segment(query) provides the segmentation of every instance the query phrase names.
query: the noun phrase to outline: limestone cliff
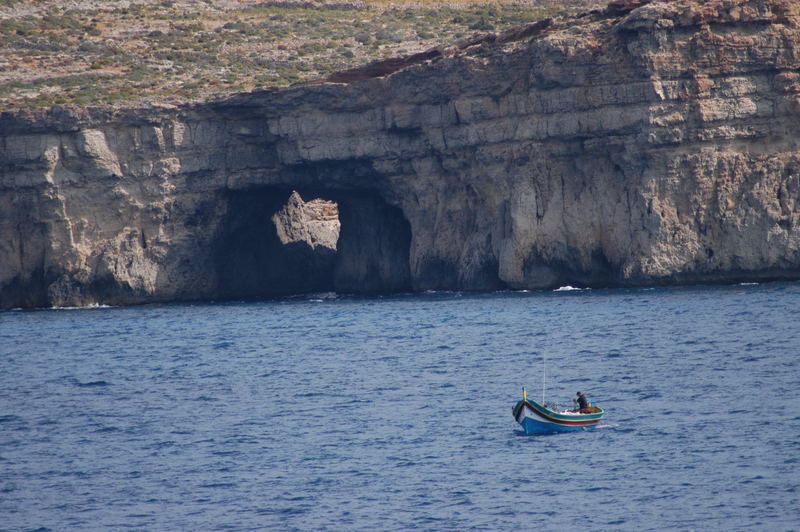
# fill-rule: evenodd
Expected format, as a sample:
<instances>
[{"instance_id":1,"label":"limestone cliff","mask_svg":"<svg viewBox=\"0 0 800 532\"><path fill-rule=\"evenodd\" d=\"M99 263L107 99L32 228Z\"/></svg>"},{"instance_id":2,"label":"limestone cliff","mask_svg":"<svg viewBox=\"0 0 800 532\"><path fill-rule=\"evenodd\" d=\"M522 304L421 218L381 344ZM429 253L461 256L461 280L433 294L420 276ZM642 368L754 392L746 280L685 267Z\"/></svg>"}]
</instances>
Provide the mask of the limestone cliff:
<instances>
[{"instance_id":1,"label":"limestone cliff","mask_svg":"<svg viewBox=\"0 0 800 532\"><path fill-rule=\"evenodd\" d=\"M611 6L575 19L547 21L530 30L463 43L325 83L249 94L196 106L121 110L54 108L41 112L22 111L0 115L0 308L262 296L317 290L376 292L436 289L540 288L566 283L620 285L800 278L800 4L791 0L731 0L648 2L640 0ZM302 202L291 191L305 199L320 198L336 202L340 227L336 249L314 243L320 233L296 225Z\"/></svg>"}]
</instances>

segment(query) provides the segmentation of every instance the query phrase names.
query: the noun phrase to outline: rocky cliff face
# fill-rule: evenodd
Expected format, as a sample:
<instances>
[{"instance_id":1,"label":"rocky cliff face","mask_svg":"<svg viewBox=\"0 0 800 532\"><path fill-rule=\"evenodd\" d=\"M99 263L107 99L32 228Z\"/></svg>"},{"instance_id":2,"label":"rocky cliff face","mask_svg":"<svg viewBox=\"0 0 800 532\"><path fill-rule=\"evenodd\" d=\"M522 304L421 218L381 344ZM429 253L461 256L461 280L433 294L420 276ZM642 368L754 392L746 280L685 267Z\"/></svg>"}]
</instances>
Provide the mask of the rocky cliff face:
<instances>
[{"instance_id":1,"label":"rocky cliff face","mask_svg":"<svg viewBox=\"0 0 800 532\"><path fill-rule=\"evenodd\" d=\"M791 0L679 1L620 3L578 19L549 21L517 40L490 39L432 53L385 76L255 93L192 107L115 110L53 108L43 112L6 113L0 117L0 308L260 296L318 290L381 292L435 289L539 288L562 284L615 285L800 278L800 5ZM301 198L336 201L340 227L336 251L319 242L329 230L300 216Z\"/></svg>"}]
</instances>

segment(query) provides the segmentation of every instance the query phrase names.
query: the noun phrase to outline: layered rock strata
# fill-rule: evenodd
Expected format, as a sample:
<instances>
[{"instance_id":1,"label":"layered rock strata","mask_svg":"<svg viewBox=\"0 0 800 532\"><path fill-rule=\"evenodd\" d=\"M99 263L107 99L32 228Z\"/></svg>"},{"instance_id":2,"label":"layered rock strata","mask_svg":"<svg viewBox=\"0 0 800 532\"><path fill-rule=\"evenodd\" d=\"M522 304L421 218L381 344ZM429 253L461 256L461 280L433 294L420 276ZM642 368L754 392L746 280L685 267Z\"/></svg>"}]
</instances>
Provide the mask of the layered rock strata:
<instances>
[{"instance_id":1,"label":"layered rock strata","mask_svg":"<svg viewBox=\"0 0 800 532\"><path fill-rule=\"evenodd\" d=\"M55 108L40 112L21 111L0 116L0 308L245 297L323 290L370 292L440 289L543 288L561 284L632 285L800 278L800 4L790 0L680 0L622 5L574 19L550 21L516 41L488 40L382 73L278 91L260 91L198 106L118 110ZM340 228L336 250L318 243L320 233L295 213L302 208L293 191L304 199L323 198L337 203Z\"/></svg>"}]
</instances>

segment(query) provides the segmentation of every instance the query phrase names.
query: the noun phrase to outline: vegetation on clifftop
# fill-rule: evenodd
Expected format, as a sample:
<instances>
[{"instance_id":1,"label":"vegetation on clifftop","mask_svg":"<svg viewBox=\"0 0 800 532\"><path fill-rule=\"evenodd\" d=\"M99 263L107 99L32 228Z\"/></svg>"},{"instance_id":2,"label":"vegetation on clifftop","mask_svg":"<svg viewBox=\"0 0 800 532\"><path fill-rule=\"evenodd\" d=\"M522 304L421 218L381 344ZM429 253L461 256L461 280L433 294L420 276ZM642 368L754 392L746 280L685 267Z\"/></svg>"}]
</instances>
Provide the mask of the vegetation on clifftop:
<instances>
[{"instance_id":1,"label":"vegetation on clifftop","mask_svg":"<svg viewBox=\"0 0 800 532\"><path fill-rule=\"evenodd\" d=\"M45 0L33 3L14 0L0 0L0 109L61 104L95 105L119 102L176 103L204 99L261 87L279 87L325 77L333 72L379 59L417 52L479 32L496 31L548 17L585 11L602 3L594 0L484 0L477 3L458 0L445 3L408 2L401 0L287 0L281 1L231 0L177 1L165 0L114 1L80 0L63 7L63 2Z\"/></svg>"}]
</instances>

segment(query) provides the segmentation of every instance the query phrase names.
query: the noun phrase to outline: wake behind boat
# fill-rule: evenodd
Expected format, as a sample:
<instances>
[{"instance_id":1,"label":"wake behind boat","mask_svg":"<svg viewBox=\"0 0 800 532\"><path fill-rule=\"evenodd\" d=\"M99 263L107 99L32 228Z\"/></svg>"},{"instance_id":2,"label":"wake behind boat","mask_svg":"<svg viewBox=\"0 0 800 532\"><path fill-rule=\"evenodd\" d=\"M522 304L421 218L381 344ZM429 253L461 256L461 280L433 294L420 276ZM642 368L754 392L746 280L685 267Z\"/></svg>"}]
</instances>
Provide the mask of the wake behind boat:
<instances>
[{"instance_id":1,"label":"wake behind boat","mask_svg":"<svg viewBox=\"0 0 800 532\"><path fill-rule=\"evenodd\" d=\"M547 406L527 398L527 393L523 387L523 398L513 407L513 413L516 420L523 428L526 434L531 434L592 429L599 423L604 414L604 410L597 406L592 402L585 408L578 410L570 410L552 409Z\"/></svg>"}]
</instances>

